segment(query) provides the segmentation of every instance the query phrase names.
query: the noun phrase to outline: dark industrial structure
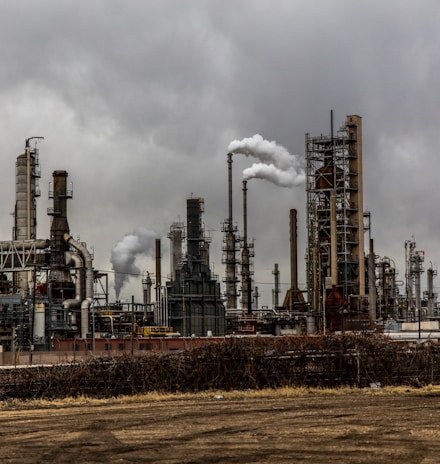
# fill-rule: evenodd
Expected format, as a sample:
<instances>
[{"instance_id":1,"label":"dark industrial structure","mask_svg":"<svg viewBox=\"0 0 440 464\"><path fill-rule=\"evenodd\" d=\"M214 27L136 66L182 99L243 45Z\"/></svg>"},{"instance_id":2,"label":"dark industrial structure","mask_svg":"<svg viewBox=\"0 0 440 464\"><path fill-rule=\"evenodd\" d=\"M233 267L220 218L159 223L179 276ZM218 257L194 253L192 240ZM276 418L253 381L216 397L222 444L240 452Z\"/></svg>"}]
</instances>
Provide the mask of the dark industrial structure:
<instances>
[{"instance_id":1,"label":"dark industrial structure","mask_svg":"<svg viewBox=\"0 0 440 464\"><path fill-rule=\"evenodd\" d=\"M356 115L350 115L343 126L335 134L333 128L333 118L331 118L331 135L310 136L306 133L307 193L307 227L308 231L307 274L308 300L315 312L323 316L323 328L340 331L345 315L355 315L358 320L362 309L368 310L368 303L366 299L363 210L362 161L362 131L361 118Z\"/></svg>"},{"instance_id":2,"label":"dark industrial structure","mask_svg":"<svg viewBox=\"0 0 440 464\"><path fill-rule=\"evenodd\" d=\"M79 243L71 237L67 218L67 200L72 198L72 186L67 184L67 171L54 171L48 197L53 200L53 206L47 209L52 219L49 239L37 239L36 208L36 199L40 194L38 182L40 175L38 149L30 144L31 140L43 137L33 137L26 140L24 153L17 157L16 170L16 197L13 234L14 240L0 242L0 276L1 282L0 305L0 336L3 349L9 351L16 351L26 349L47 350L52 348L53 339L60 337L72 337L85 338L91 333L90 322L90 308L93 298L93 279L92 258L84 244Z\"/></svg>"},{"instance_id":3,"label":"dark industrial structure","mask_svg":"<svg viewBox=\"0 0 440 464\"><path fill-rule=\"evenodd\" d=\"M204 200L200 198L192 198L187 200L187 248L186 257L182 259L183 253L178 253L178 242L183 235L176 232L181 228L174 228L170 235L175 243L172 245L173 257L181 257L180 262L176 261L171 273L172 278L166 285L169 313L169 321L174 330L184 336L224 335L225 331L225 311L220 290L220 284L216 277L212 275L209 264L209 239L205 236L202 215L204 208Z\"/></svg>"}]
</instances>

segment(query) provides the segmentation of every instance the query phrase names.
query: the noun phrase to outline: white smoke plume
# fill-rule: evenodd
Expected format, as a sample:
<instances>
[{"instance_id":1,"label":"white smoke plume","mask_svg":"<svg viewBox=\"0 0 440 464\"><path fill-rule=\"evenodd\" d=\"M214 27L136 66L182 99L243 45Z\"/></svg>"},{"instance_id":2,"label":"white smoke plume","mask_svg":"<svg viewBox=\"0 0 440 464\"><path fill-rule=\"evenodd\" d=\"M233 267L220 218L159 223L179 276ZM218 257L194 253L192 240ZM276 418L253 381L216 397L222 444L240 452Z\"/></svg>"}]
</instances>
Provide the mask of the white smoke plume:
<instances>
[{"instance_id":1,"label":"white smoke plume","mask_svg":"<svg viewBox=\"0 0 440 464\"><path fill-rule=\"evenodd\" d=\"M303 164L298 156L290 154L286 148L273 141L266 141L260 134L256 134L252 137L241 140L242 141L235 140L230 143L227 151L236 154L243 154L247 156L251 156L261 161L244 170L243 175L244 179L259 178L267 180L277 185L284 187L290 187L297 186L305 181L305 174Z\"/></svg>"},{"instance_id":2,"label":"white smoke plume","mask_svg":"<svg viewBox=\"0 0 440 464\"><path fill-rule=\"evenodd\" d=\"M304 184L305 178L304 170L299 170L292 168L290 168L284 171L271 164L256 163L243 171L243 179L246 180L253 178L265 179L281 187L285 187L290 188Z\"/></svg>"},{"instance_id":3,"label":"white smoke plume","mask_svg":"<svg viewBox=\"0 0 440 464\"><path fill-rule=\"evenodd\" d=\"M131 275L139 275L141 272L135 264L135 260L138 255L147 254L151 252L155 249L155 240L158 236L156 232L147 229L142 227L138 227L131 233L127 234L121 239L117 243L112 250L110 259L115 273L115 281L114 283L116 298L119 299L119 295L122 288L128 280Z\"/></svg>"}]
</instances>

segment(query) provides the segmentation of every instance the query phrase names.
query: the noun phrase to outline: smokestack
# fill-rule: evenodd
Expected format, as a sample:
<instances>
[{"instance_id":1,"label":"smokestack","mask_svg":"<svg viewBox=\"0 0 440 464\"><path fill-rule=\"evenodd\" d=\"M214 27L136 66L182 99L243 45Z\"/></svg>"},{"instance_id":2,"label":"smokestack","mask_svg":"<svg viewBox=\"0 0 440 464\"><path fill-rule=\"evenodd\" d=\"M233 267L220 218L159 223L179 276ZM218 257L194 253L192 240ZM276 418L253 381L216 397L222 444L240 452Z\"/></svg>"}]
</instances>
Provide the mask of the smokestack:
<instances>
[{"instance_id":1,"label":"smokestack","mask_svg":"<svg viewBox=\"0 0 440 464\"><path fill-rule=\"evenodd\" d=\"M249 314L252 312L251 305L252 297L250 271L250 255L248 246L247 227L247 181L243 180L242 184L243 184L243 238L242 261L242 305L243 309L247 309Z\"/></svg>"},{"instance_id":2,"label":"smokestack","mask_svg":"<svg viewBox=\"0 0 440 464\"><path fill-rule=\"evenodd\" d=\"M160 239L156 239L155 243L156 259L156 290L160 288L161 286L161 241Z\"/></svg>"},{"instance_id":3,"label":"smokestack","mask_svg":"<svg viewBox=\"0 0 440 464\"><path fill-rule=\"evenodd\" d=\"M232 230L233 220L233 213L232 192L232 153L228 153L228 185L228 220L230 228L230 230Z\"/></svg>"},{"instance_id":4,"label":"smokestack","mask_svg":"<svg viewBox=\"0 0 440 464\"><path fill-rule=\"evenodd\" d=\"M243 179L242 185L243 185L242 189L243 193L243 233L244 247L247 248L247 181Z\"/></svg>"},{"instance_id":5,"label":"smokestack","mask_svg":"<svg viewBox=\"0 0 440 464\"><path fill-rule=\"evenodd\" d=\"M273 301L274 309L277 309L279 306L279 300L280 286L279 279L280 275L279 268L277 263L275 263L273 272L271 273L274 275L275 281L274 283L275 285L273 292Z\"/></svg>"},{"instance_id":6,"label":"smokestack","mask_svg":"<svg viewBox=\"0 0 440 464\"><path fill-rule=\"evenodd\" d=\"M237 308L237 290L236 283L237 285L236 268L236 239L234 231L233 220L232 185L232 153L228 153L228 200L228 216L227 223L225 228L226 232L226 249L225 247L226 255L226 286L227 308Z\"/></svg>"},{"instance_id":7,"label":"smokestack","mask_svg":"<svg viewBox=\"0 0 440 464\"><path fill-rule=\"evenodd\" d=\"M293 310L295 304L297 308L304 309L305 300L303 294L299 290L298 285L297 246L297 209L291 209L289 214L290 230L290 287L287 291L282 306ZM275 265L276 267L273 274L278 273L279 275L278 265Z\"/></svg>"},{"instance_id":8,"label":"smokestack","mask_svg":"<svg viewBox=\"0 0 440 464\"><path fill-rule=\"evenodd\" d=\"M298 286L298 277L297 254L297 209L290 209L290 262L291 285L291 289L297 290Z\"/></svg>"},{"instance_id":9,"label":"smokestack","mask_svg":"<svg viewBox=\"0 0 440 464\"><path fill-rule=\"evenodd\" d=\"M51 257L50 261L51 267L50 276L50 280L63 281L71 281L70 271L66 269L65 260L65 254L69 249L69 245L65 240L64 236L70 234L69 226L67 216L67 199L72 199L72 189L67 187L67 181L68 173L63 170L58 170L53 172L53 184L49 191L49 198L53 199L53 207L47 211L52 218L50 233L51 247Z\"/></svg>"}]
</instances>

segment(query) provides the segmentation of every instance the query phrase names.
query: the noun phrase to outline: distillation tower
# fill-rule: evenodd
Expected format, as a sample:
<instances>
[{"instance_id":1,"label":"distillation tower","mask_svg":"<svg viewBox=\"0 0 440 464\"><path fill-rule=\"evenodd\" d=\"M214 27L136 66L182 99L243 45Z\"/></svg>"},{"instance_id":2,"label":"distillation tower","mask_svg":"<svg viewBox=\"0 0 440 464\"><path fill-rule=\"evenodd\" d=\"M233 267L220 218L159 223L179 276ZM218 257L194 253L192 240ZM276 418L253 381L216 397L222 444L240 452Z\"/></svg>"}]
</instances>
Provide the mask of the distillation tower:
<instances>
[{"instance_id":1,"label":"distillation tower","mask_svg":"<svg viewBox=\"0 0 440 464\"><path fill-rule=\"evenodd\" d=\"M204 210L204 198L192 198L187 200L187 231L186 236L187 244L185 257L178 249L184 232L178 232L179 227L172 227L170 235L172 242L172 255L181 257L181 262L173 264L171 279L166 285L169 313L169 324L174 330L184 336L224 335L225 327L225 310L220 291L220 285L216 277L211 273L209 261L209 237L205 236L202 214Z\"/></svg>"},{"instance_id":2,"label":"distillation tower","mask_svg":"<svg viewBox=\"0 0 440 464\"><path fill-rule=\"evenodd\" d=\"M334 135L333 130L333 116L331 113L331 135L310 136L306 133L305 146L307 168L307 224L308 234L307 267L308 300L311 308L322 322L325 329L340 331L344 314L361 312L365 307L365 276L363 208L362 163L362 132L361 117L356 115L347 115L345 123Z\"/></svg>"}]
</instances>

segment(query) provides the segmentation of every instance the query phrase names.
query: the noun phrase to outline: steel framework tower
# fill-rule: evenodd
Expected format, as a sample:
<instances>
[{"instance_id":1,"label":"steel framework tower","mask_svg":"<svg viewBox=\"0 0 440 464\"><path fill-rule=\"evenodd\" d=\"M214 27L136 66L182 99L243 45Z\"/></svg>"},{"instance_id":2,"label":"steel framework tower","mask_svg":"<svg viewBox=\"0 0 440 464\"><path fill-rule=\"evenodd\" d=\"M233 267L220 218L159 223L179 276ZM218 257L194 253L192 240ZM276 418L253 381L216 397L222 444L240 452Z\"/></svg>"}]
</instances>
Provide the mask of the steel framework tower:
<instances>
[{"instance_id":1,"label":"steel framework tower","mask_svg":"<svg viewBox=\"0 0 440 464\"><path fill-rule=\"evenodd\" d=\"M361 297L365 295L364 232L363 217L362 154L362 136L361 117L356 115L347 116L345 124L334 135L333 130L333 115L331 115L331 135L313 137L306 133L305 145L307 169L307 213L308 243L307 260L308 300L313 311L323 312L331 289L338 293L338 298L331 303L337 305L340 311L349 304L353 296Z\"/></svg>"},{"instance_id":2,"label":"steel framework tower","mask_svg":"<svg viewBox=\"0 0 440 464\"><path fill-rule=\"evenodd\" d=\"M225 278L226 290L226 307L229 309L233 309L237 308L237 297L238 299L237 285L238 281L237 276L237 266L238 262L237 257L237 246L240 240L237 237L237 228L233 223L232 181L232 153L228 153L228 157L227 161L228 165L228 218L223 225L222 230L225 234L223 250L222 263L226 265L226 274Z\"/></svg>"}]
</instances>

